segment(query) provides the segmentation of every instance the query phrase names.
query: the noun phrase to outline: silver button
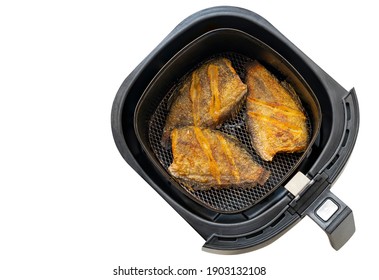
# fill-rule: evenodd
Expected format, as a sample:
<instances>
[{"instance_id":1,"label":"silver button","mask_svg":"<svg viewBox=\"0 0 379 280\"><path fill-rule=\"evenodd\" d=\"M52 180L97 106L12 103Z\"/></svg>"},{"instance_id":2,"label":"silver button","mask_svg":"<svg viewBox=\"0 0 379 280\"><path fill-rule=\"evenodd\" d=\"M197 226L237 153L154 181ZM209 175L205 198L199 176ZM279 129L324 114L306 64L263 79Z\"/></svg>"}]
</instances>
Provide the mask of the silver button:
<instances>
[{"instance_id":1,"label":"silver button","mask_svg":"<svg viewBox=\"0 0 379 280\"><path fill-rule=\"evenodd\" d=\"M338 210L338 206L334 201L330 199L326 199L316 212L316 213L321 219L325 221L325 222L329 220L332 215Z\"/></svg>"}]
</instances>

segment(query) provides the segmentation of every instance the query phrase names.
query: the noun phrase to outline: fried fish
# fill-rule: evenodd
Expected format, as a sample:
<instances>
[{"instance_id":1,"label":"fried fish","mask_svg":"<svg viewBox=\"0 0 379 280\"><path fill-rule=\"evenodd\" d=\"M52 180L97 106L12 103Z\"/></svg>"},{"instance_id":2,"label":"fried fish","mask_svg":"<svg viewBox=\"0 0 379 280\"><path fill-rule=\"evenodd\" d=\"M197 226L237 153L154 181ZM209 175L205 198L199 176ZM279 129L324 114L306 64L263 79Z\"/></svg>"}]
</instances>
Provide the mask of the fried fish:
<instances>
[{"instance_id":1,"label":"fried fish","mask_svg":"<svg viewBox=\"0 0 379 280\"><path fill-rule=\"evenodd\" d=\"M248 87L247 106L247 123L252 141L252 145L261 158L267 161L272 161L276 153L283 152L291 153L304 151L309 143L309 133L306 123L307 119L302 106L300 100L292 86L285 82L281 82L261 64L256 61L247 66L246 82Z\"/></svg>"},{"instance_id":2,"label":"fried fish","mask_svg":"<svg viewBox=\"0 0 379 280\"><path fill-rule=\"evenodd\" d=\"M254 187L256 184L263 185L269 177L270 172L266 170L254 161L252 157L247 150L242 147L235 139L219 131L215 130L190 126L173 129L171 134L173 161L168 170L171 175L188 187L197 190L204 190L212 187L216 189L231 187Z\"/></svg>"},{"instance_id":3,"label":"fried fish","mask_svg":"<svg viewBox=\"0 0 379 280\"><path fill-rule=\"evenodd\" d=\"M238 112L245 99L247 92L247 86L243 83L228 59L224 58L218 58L209 61L188 75L184 80L181 87L174 93L175 99L172 104L166 120L165 126L163 130L162 143L165 147L168 144L171 132L174 128L186 126L195 126L200 127L215 128L227 119L231 117Z\"/></svg>"}]
</instances>

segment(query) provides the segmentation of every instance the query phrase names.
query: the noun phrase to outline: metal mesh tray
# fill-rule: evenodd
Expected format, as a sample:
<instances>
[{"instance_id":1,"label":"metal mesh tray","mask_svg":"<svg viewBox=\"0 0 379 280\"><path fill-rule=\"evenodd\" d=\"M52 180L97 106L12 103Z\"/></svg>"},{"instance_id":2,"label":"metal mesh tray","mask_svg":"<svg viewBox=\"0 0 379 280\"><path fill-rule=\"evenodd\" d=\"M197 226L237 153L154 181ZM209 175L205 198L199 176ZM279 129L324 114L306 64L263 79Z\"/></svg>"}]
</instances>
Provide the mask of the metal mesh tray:
<instances>
[{"instance_id":1,"label":"metal mesh tray","mask_svg":"<svg viewBox=\"0 0 379 280\"><path fill-rule=\"evenodd\" d=\"M247 129L245 120L246 108L244 105L234 118L223 123L218 129L225 133L236 137L251 154L256 162L271 172L270 176L266 183L262 186L257 186L250 188L231 188L227 189L191 190L186 187L177 181L178 187L193 199L199 203L213 210L220 212L238 212L252 206L268 195L273 191L290 175L293 170L300 162L302 158L303 153L287 153L277 154L272 162L266 162L259 157L252 147L249 133ZM173 161L171 149L167 149L161 145L162 133L169 110L169 104L171 99L177 88L181 86L182 79L177 82L174 82L171 88L164 97L157 107L149 122L148 132L149 142L154 153L160 163L166 171ZM204 60L195 67L196 68L210 59L221 56L230 59L234 68L244 82L245 80L245 65L254 60L239 53L231 52L226 52L215 55ZM312 128L308 117L307 121L310 133Z\"/></svg>"}]
</instances>

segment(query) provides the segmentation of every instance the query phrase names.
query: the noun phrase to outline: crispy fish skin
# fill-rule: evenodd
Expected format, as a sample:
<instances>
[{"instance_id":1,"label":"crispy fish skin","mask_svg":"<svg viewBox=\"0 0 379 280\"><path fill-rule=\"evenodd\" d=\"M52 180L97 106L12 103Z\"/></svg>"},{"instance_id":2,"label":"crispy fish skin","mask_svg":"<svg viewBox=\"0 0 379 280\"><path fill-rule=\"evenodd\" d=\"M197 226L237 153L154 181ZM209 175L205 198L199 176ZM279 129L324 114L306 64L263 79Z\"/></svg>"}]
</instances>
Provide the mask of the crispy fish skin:
<instances>
[{"instance_id":1,"label":"crispy fish skin","mask_svg":"<svg viewBox=\"0 0 379 280\"><path fill-rule=\"evenodd\" d=\"M263 185L269 177L270 172L266 170L254 161L251 155L236 140L225 134L219 131L210 129L188 126L189 127L175 128L171 133L173 161L168 170L171 175L188 187L197 190L204 190L212 187L216 189L220 188L235 187L254 187L256 184Z\"/></svg>"},{"instance_id":2,"label":"crispy fish skin","mask_svg":"<svg viewBox=\"0 0 379 280\"><path fill-rule=\"evenodd\" d=\"M308 145L309 141L309 133L306 123L306 115L299 99L294 89L287 83L281 82L271 73L266 68L256 61L247 66L246 82L248 87L247 106L247 123L252 141L252 145L261 158L267 161L272 161L274 156L280 152L284 152L291 153L304 151Z\"/></svg>"},{"instance_id":3,"label":"crispy fish skin","mask_svg":"<svg viewBox=\"0 0 379 280\"><path fill-rule=\"evenodd\" d=\"M188 75L181 86L178 91L173 94L177 96L171 106L162 135L162 145L167 146L171 131L176 127L193 126L215 128L227 119L231 117L238 112L245 99L247 92L247 86L243 83L228 59L224 58L218 58L209 61Z\"/></svg>"}]
</instances>

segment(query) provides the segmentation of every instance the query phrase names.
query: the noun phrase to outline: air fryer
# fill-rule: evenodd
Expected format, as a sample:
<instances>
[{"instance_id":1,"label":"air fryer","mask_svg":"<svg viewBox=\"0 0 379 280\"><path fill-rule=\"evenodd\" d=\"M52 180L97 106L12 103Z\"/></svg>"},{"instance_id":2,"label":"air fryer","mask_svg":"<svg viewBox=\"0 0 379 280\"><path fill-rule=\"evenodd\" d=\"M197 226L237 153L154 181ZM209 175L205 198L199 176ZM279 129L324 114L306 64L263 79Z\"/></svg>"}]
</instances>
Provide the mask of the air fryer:
<instances>
[{"instance_id":1,"label":"air fryer","mask_svg":"<svg viewBox=\"0 0 379 280\"><path fill-rule=\"evenodd\" d=\"M347 91L304 54L267 21L251 11L234 7L214 7L196 13L184 20L141 62L125 80L118 91L113 104L111 120L115 143L127 163L144 179L205 239L204 249L211 251L241 252L260 248L274 241L308 214L327 234L333 248L338 250L349 240L355 230L353 211L329 190L343 169L353 149L357 137L359 121L358 103L354 89ZM163 128L175 88L180 84L181 78L206 61L216 57L228 57L243 81L245 73L245 65L251 61L258 60L280 79L289 82L295 89L306 111L311 139L307 149L303 153L278 154L272 162L266 162L255 156L256 160L272 173L265 185L245 189L234 188L191 191L174 179L167 170L172 160L171 150L163 147L160 143ZM244 121L244 107L238 115L224 123L218 129L237 138L254 155L246 129L240 128Z\"/></svg>"}]
</instances>

